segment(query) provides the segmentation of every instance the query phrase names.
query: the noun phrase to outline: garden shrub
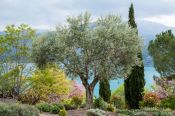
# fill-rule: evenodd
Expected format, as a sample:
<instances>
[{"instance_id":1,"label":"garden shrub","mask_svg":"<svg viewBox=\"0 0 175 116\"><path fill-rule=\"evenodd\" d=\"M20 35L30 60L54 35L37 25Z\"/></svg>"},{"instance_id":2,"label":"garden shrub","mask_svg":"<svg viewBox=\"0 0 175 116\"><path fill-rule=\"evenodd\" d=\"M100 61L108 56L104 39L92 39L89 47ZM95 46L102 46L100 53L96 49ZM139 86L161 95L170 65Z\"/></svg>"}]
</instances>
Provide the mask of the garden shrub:
<instances>
[{"instance_id":1,"label":"garden shrub","mask_svg":"<svg viewBox=\"0 0 175 116\"><path fill-rule=\"evenodd\" d=\"M98 109L89 109L86 114L86 116L106 116L105 111Z\"/></svg>"},{"instance_id":2,"label":"garden shrub","mask_svg":"<svg viewBox=\"0 0 175 116\"><path fill-rule=\"evenodd\" d=\"M28 104L32 104L33 105L39 102L40 99L38 95L36 94L38 93L36 93L31 89L27 90L26 91L26 92L19 95L18 100L19 101L22 103Z\"/></svg>"},{"instance_id":3,"label":"garden shrub","mask_svg":"<svg viewBox=\"0 0 175 116\"><path fill-rule=\"evenodd\" d=\"M121 110L117 110L117 113L121 114L128 115L132 114L132 110L124 109L119 109Z\"/></svg>"},{"instance_id":4,"label":"garden shrub","mask_svg":"<svg viewBox=\"0 0 175 116\"><path fill-rule=\"evenodd\" d=\"M50 105L54 105L60 108L60 109L64 109L64 105L60 103L53 103Z\"/></svg>"},{"instance_id":5,"label":"garden shrub","mask_svg":"<svg viewBox=\"0 0 175 116\"><path fill-rule=\"evenodd\" d=\"M73 96L75 97L72 97L71 104L76 106L80 106L82 103L83 102L83 98L77 96Z\"/></svg>"},{"instance_id":6,"label":"garden shrub","mask_svg":"<svg viewBox=\"0 0 175 116\"><path fill-rule=\"evenodd\" d=\"M55 105L51 105L50 110L50 112L54 114L58 114L60 110L60 108L59 107Z\"/></svg>"},{"instance_id":7,"label":"garden shrub","mask_svg":"<svg viewBox=\"0 0 175 116\"><path fill-rule=\"evenodd\" d=\"M170 96L166 98L162 100L161 99L160 106L160 107L165 108L169 108L173 110L174 108L175 110L175 96Z\"/></svg>"},{"instance_id":8,"label":"garden shrub","mask_svg":"<svg viewBox=\"0 0 175 116\"><path fill-rule=\"evenodd\" d=\"M146 107L142 109L143 111L148 112L157 112L161 110L159 109L154 107L152 108L147 107L146 109Z\"/></svg>"},{"instance_id":9,"label":"garden shrub","mask_svg":"<svg viewBox=\"0 0 175 116\"><path fill-rule=\"evenodd\" d=\"M111 100L112 104L113 103L116 108L120 108L120 109L125 107L125 99L124 88L124 84L121 84L113 93L112 91Z\"/></svg>"},{"instance_id":10,"label":"garden shrub","mask_svg":"<svg viewBox=\"0 0 175 116\"><path fill-rule=\"evenodd\" d=\"M146 112L140 111L142 112L138 112L134 113L133 111L132 116L148 116L148 113Z\"/></svg>"},{"instance_id":11,"label":"garden shrub","mask_svg":"<svg viewBox=\"0 0 175 116\"><path fill-rule=\"evenodd\" d=\"M0 116L39 116L39 110L33 106L28 105L16 104L9 104L1 103L0 106Z\"/></svg>"},{"instance_id":12,"label":"garden shrub","mask_svg":"<svg viewBox=\"0 0 175 116\"><path fill-rule=\"evenodd\" d=\"M61 70L53 66L49 66L49 64L45 69L41 70L37 69L30 78L26 79L28 80L27 82L32 85L29 89L25 91L24 99L20 101L25 102L27 102L26 101L33 104L37 103L39 101L51 102L55 102L55 98L54 100L52 96L54 93L54 96L60 96L67 95L69 92L70 86L69 81L66 77L65 73Z\"/></svg>"},{"instance_id":13,"label":"garden shrub","mask_svg":"<svg viewBox=\"0 0 175 116\"><path fill-rule=\"evenodd\" d=\"M60 101L62 104L71 104L71 100L73 100L69 98L65 98Z\"/></svg>"},{"instance_id":14,"label":"garden shrub","mask_svg":"<svg viewBox=\"0 0 175 116\"><path fill-rule=\"evenodd\" d=\"M69 104L64 104L65 109L68 110L74 110L78 108L77 106Z\"/></svg>"},{"instance_id":15,"label":"garden shrub","mask_svg":"<svg viewBox=\"0 0 175 116\"><path fill-rule=\"evenodd\" d=\"M40 103L36 104L36 106L40 111L45 112L50 112L51 106L50 104L43 102L44 103Z\"/></svg>"},{"instance_id":16,"label":"garden shrub","mask_svg":"<svg viewBox=\"0 0 175 116\"><path fill-rule=\"evenodd\" d=\"M60 116L67 116L67 111L65 109L61 109L63 110L60 110L59 115Z\"/></svg>"},{"instance_id":17,"label":"garden shrub","mask_svg":"<svg viewBox=\"0 0 175 116\"><path fill-rule=\"evenodd\" d=\"M81 104L80 108L85 108L86 106L86 104L84 103L82 104Z\"/></svg>"},{"instance_id":18,"label":"garden shrub","mask_svg":"<svg viewBox=\"0 0 175 116\"><path fill-rule=\"evenodd\" d=\"M107 109L105 110L112 112L116 111L115 110L115 108L112 104L108 104Z\"/></svg>"},{"instance_id":19,"label":"garden shrub","mask_svg":"<svg viewBox=\"0 0 175 116\"><path fill-rule=\"evenodd\" d=\"M152 116L172 116L172 114L168 112L158 111L160 112L154 112L153 111Z\"/></svg>"},{"instance_id":20,"label":"garden shrub","mask_svg":"<svg viewBox=\"0 0 175 116\"><path fill-rule=\"evenodd\" d=\"M116 108L124 108L125 103L124 102L124 101L120 96L114 95L111 97L111 103L113 103Z\"/></svg>"},{"instance_id":21,"label":"garden shrub","mask_svg":"<svg viewBox=\"0 0 175 116\"><path fill-rule=\"evenodd\" d=\"M97 108L104 110L106 110L107 106L107 103L100 97L94 100L94 107Z\"/></svg>"},{"instance_id":22,"label":"garden shrub","mask_svg":"<svg viewBox=\"0 0 175 116\"><path fill-rule=\"evenodd\" d=\"M40 103L36 104L36 106L40 111L45 112L49 112L54 114L58 114L60 111L60 110L64 109L64 105L59 103L54 103L50 104L45 102Z\"/></svg>"},{"instance_id":23,"label":"garden shrub","mask_svg":"<svg viewBox=\"0 0 175 116\"><path fill-rule=\"evenodd\" d=\"M158 104L160 100L157 94L153 92L149 92L145 94L143 98L143 105L149 107L155 107L157 104L158 106Z\"/></svg>"},{"instance_id":24,"label":"garden shrub","mask_svg":"<svg viewBox=\"0 0 175 116\"><path fill-rule=\"evenodd\" d=\"M134 116L172 116L174 115L170 113L172 112L168 112L162 109L152 108L144 108L144 109L130 110L125 109L119 110L117 110L117 114L125 115Z\"/></svg>"}]
</instances>

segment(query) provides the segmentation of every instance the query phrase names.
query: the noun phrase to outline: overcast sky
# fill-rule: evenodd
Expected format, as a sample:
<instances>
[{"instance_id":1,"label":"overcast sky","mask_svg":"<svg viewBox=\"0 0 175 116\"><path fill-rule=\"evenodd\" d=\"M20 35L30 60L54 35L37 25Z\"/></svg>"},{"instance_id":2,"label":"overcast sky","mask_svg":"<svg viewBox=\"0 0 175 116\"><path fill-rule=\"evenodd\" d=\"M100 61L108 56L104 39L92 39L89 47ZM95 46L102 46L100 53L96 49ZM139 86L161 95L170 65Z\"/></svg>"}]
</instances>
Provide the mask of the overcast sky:
<instances>
[{"instance_id":1,"label":"overcast sky","mask_svg":"<svg viewBox=\"0 0 175 116\"><path fill-rule=\"evenodd\" d=\"M92 16L92 20L96 20L95 19L100 16L103 16L109 13L120 15L122 18L126 20L128 16L128 9L132 1L134 3L136 19L139 20L145 20L163 24L167 26L175 27L175 0L0 0L0 30L3 30L6 25L9 24L13 24L18 25L22 23L25 23L30 25L35 28L40 29L50 29L54 28L56 24L64 23L66 19L66 17L71 16L77 15L86 11L87 11L91 12Z\"/></svg>"}]
</instances>

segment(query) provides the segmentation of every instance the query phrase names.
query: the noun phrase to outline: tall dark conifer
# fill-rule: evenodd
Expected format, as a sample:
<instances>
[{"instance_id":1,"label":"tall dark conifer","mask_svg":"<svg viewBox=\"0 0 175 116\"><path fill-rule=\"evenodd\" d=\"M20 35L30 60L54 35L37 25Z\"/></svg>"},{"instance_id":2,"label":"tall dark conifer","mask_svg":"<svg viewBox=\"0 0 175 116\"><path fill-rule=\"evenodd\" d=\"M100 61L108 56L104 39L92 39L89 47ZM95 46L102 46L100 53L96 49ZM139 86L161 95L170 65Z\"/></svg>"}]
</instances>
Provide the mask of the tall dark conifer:
<instances>
[{"instance_id":1,"label":"tall dark conifer","mask_svg":"<svg viewBox=\"0 0 175 116\"><path fill-rule=\"evenodd\" d=\"M144 89L145 82L144 77L144 66L142 62L141 66L137 66L137 65L133 67L132 66L132 71L130 75L128 77L124 82L125 94L125 99L126 105L127 105L129 109L138 109L139 107L139 101L143 101L142 100ZM132 28L136 28L137 30L137 25L135 21L134 12L134 8L132 3L129 9L129 19L128 23ZM139 57L142 61L142 53L140 49L140 52L138 54L138 59Z\"/></svg>"},{"instance_id":2,"label":"tall dark conifer","mask_svg":"<svg viewBox=\"0 0 175 116\"><path fill-rule=\"evenodd\" d=\"M109 102L110 100L111 95L110 84L108 79L104 78L105 79L100 80L99 87L99 94L101 98L103 98L104 101Z\"/></svg>"}]
</instances>

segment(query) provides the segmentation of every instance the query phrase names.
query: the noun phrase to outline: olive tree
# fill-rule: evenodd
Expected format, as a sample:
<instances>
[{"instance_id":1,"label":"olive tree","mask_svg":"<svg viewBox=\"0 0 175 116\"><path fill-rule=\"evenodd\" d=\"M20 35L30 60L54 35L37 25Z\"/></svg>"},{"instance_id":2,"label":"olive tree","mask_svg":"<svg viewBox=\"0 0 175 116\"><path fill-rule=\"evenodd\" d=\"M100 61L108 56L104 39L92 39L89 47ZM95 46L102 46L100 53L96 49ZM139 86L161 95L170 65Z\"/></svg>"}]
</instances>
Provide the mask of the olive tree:
<instances>
[{"instance_id":1,"label":"olive tree","mask_svg":"<svg viewBox=\"0 0 175 116\"><path fill-rule=\"evenodd\" d=\"M44 54L49 56L43 56L47 58L53 57L52 58L57 64L58 62L68 75L73 78L80 78L85 88L86 92L86 99L87 107L90 108L93 106L93 91L95 86L101 79L105 78L109 79L113 79L121 77L125 77L129 74L131 67L137 63L139 63L139 59L137 59L137 54L140 47L140 40L137 34L135 29L130 28L126 22L122 22L121 18L114 15L107 15L109 16L99 18L93 25L90 21L90 13L85 13L84 15L80 15L77 17L69 17L67 20L67 24L63 26L57 26L56 29L55 35L47 39L41 40L38 39L34 42L35 46L35 51L41 51L43 44L47 50L49 54ZM35 59L35 61L38 65L41 62ZM33 57L41 57L34 53ZM48 62L51 60L47 60Z\"/></svg>"}]
</instances>

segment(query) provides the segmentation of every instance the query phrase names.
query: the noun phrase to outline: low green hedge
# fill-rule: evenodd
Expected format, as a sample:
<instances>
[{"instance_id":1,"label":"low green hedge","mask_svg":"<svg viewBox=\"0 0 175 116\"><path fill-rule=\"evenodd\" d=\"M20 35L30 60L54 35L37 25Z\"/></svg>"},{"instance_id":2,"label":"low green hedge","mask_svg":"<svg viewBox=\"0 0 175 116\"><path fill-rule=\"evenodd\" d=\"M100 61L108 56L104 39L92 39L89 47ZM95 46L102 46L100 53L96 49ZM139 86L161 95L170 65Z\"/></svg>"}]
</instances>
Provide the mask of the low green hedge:
<instances>
[{"instance_id":1,"label":"low green hedge","mask_svg":"<svg viewBox=\"0 0 175 116\"><path fill-rule=\"evenodd\" d=\"M68 110L74 110L78 108L79 107L74 105L68 104L64 104L65 109Z\"/></svg>"},{"instance_id":2,"label":"low green hedge","mask_svg":"<svg viewBox=\"0 0 175 116\"><path fill-rule=\"evenodd\" d=\"M15 104L10 103L8 104L4 103L0 103L0 116L39 116L39 110L33 106L29 105L19 104L15 103Z\"/></svg>"},{"instance_id":3,"label":"low green hedge","mask_svg":"<svg viewBox=\"0 0 175 116\"><path fill-rule=\"evenodd\" d=\"M66 109L65 108L63 104L55 103L51 104L44 102L36 104L36 107L42 112L49 112L53 114L59 114L60 110Z\"/></svg>"},{"instance_id":4,"label":"low green hedge","mask_svg":"<svg viewBox=\"0 0 175 116\"><path fill-rule=\"evenodd\" d=\"M120 109L120 111L118 108L117 113L118 114L126 115L133 116L175 116L169 111L165 111L161 109L153 108L143 108L145 109L135 110Z\"/></svg>"}]
</instances>

